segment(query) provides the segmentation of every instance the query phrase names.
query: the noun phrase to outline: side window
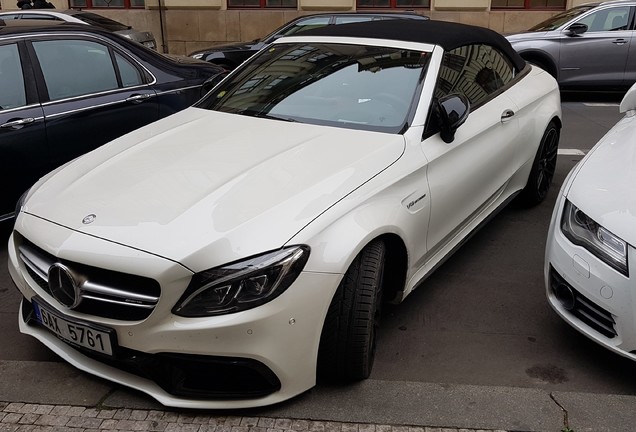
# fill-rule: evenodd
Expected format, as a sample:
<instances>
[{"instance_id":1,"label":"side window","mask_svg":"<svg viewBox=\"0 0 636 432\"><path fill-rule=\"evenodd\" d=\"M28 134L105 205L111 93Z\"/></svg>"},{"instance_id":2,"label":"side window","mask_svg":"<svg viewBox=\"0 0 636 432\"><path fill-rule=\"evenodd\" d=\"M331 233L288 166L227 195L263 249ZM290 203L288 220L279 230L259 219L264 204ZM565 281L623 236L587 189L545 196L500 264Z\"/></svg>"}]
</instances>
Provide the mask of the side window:
<instances>
[{"instance_id":1,"label":"side window","mask_svg":"<svg viewBox=\"0 0 636 432\"><path fill-rule=\"evenodd\" d=\"M578 23L586 24L588 27L588 32L615 31L620 30L626 30L628 27L630 12L630 6L622 6L620 7L607 8L590 14L577 22Z\"/></svg>"},{"instance_id":2,"label":"side window","mask_svg":"<svg viewBox=\"0 0 636 432\"><path fill-rule=\"evenodd\" d=\"M41 66L50 99L55 100L91 94L118 88L116 72L107 47L91 41L79 40L52 40L33 42L33 46Z\"/></svg>"},{"instance_id":3,"label":"side window","mask_svg":"<svg viewBox=\"0 0 636 432\"><path fill-rule=\"evenodd\" d=\"M292 27L284 31L284 35L287 36L291 35L307 30L316 28L323 27L329 24L330 18L328 15L323 17L315 17L299 21Z\"/></svg>"},{"instance_id":4,"label":"side window","mask_svg":"<svg viewBox=\"0 0 636 432\"><path fill-rule=\"evenodd\" d=\"M58 21L62 21L62 19L58 18L57 17L45 14L36 14L22 13L21 15L21 19L40 20Z\"/></svg>"},{"instance_id":5,"label":"side window","mask_svg":"<svg viewBox=\"0 0 636 432\"><path fill-rule=\"evenodd\" d=\"M0 18L3 20L8 21L6 20L20 19L20 14L11 14L5 13L7 14L3 14Z\"/></svg>"},{"instance_id":6,"label":"side window","mask_svg":"<svg viewBox=\"0 0 636 432\"><path fill-rule=\"evenodd\" d=\"M23 76L18 48L16 44L10 44L6 45L0 45L0 84L0 110L7 109L18 108L26 105L26 100L25 85Z\"/></svg>"},{"instance_id":7,"label":"side window","mask_svg":"<svg viewBox=\"0 0 636 432\"><path fill-rule=\"evenodd\" d=\"M361 22L365 22L373 20L373 17L357 16L353 15L351 16L336 16L335 21L335 25L342 24Z\"/></svg>"},{"instance_id":8,"label":"side window","mask_svg":"<svg viewBox=\"0 0 636 432\"><path fill-rule=\"evenodd\" d=\"M138 70L131 63L118 53L115 53L116 62L119 69L120 74L123 87L130 87L139 85L143 84L143 80Z\"/></svg>"},{"instance_id":9,"label":"side window","mask_svg":"<svg viewBox=\"0 0 636 432\"><path fill-rule=\"evenodd\" d=\"M476 107L487 101L490 95L496 92L511 81L515 75L514 67L506 57L493 47L486 45L468 45L451 50L445 54L435 92L436 99L452 93L463 93L469 100L472 107Z\"/></svg>"}]
</instances>

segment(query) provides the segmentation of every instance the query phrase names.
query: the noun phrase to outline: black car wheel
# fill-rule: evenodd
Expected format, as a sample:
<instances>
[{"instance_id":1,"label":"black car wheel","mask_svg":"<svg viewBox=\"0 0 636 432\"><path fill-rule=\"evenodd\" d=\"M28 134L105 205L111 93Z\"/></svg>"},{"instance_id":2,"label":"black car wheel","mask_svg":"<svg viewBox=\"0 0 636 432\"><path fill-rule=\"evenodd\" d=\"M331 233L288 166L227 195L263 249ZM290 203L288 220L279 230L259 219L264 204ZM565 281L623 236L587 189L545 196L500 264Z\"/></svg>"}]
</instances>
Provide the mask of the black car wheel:
<instances>
[{"instance_id":1,"label":"black car wheel","mask_svg":"<svg viewBox=\"0 0 636 432\"><path fill-rule=\"evenodd\" d=\"M556 169L556 165L560 132L559 128L554 122L550 122L543 135L531 169L527 184L520 196L522 203L529 206L536 205L543 201L546 197Z\"/></svg>"},{"instance_id":2,"label":"black car wheel","mask_svg":"<svg viewBox=\"0 0 636 432\"><path fill-rule=\"evenodd\" d=\"M382 289L385 255L385 246L382 241L376 240L365 247L356 258L344 276L335 294L327 314L321 337L318 361L318 373L321 378L330 380L337 379L350 381L365 379L370 375L375 355L376 333L381 315Z\"/></svg>"}]
</instances>

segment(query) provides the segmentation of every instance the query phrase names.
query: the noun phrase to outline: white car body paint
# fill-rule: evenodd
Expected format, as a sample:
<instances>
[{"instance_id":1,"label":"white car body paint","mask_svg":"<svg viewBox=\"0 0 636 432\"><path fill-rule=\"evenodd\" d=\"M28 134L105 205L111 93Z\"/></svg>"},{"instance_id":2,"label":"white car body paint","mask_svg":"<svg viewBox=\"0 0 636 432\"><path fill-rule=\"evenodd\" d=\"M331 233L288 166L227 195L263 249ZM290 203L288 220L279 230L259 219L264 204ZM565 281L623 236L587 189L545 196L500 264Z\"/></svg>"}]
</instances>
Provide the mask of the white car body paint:
<instances>
[{"instance_id":1,"label":"white car body paint","mask_svg":"<svg viewBox=\"0 0 636 432\"><path fill-rule=\"evenodd\" d=\"M620 355L636 360L636 298L634 292L634 270L636 266L636 193L636 117L632 114L636 106L636 87L632 87L621 103L620 110L627 113L594 147L570 173L564 183L555 206L547 241L545 264L545 277L548 301L558 315L580 332L601 345ZM565 201L570 202L598 224L627 243L628 276L623 274L608 265L589 249L572 243L562 232L561 223ZM563 279L563 283L579 295L585 297L595 310L600 310L615 334L607 334L577 316L578 305L572 309L566 308L556 295L551 276L554 272Z\"/></svg>"},{"instance_id":2,"label":"white car body paint","mask_svg":"<svg viewBox=\"0 0 636 432\"><path fill-rule=\"evenodd\" d=\"M15 230L45 252L63 260L158 280L162 294L152 314L145 320L128 322L92 316L89 321L115 330L118 346L146 353L174 352L259 360L280 378L281 389L263 398L202 400L174 397L154 382L96 361L67 345L41 327L20 322L20 330L35 337L79 369L145 392L166 405L189 408L232 408L262 406L290 399L315 385L318 346L327 309L342 277L358 253L373 240L384 235L402 241L407 252L404 283L393 300L401 301L481 224L525 186L539 143L548 124L561 115L558 88L553 78L535 67L504 92L472 112L449 145L436 134L422 140L443 52L439 46L372 39L304 37L284 38L275 43L316 42L380 45L430 52L431 59L412 122L402 135L246 117L192 108L128 134L58 170L32 188L18 216ZM172 313L194 273L288 245L308 245L312 253L298 279L280 296L256 308L236 313L200 318L183 318ZM57 300L38 287L21 262L15 232L9 241L10 274L27 302L37 297L55 308ZM87 315L63 308L64 316L86 322ZM501 121L506 109L516 113L509 121ZM94 213L94 222L84 225L83 218Z\"/></svg>"}]
</instances>

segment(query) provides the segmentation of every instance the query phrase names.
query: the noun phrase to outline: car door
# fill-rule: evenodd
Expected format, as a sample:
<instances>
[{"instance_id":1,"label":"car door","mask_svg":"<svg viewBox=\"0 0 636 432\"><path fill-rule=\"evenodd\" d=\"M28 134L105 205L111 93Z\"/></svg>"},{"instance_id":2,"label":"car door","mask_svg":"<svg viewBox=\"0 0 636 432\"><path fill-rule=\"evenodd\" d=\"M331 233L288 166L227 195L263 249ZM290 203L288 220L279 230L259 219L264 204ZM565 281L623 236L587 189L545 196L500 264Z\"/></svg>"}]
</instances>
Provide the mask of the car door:
<instances>
[{"instance_id":1,"label":"car door","mask_svg":"<svg viewBox=\"0 0 636 432\"><path fill-rule=\"evenodd\" d=\"M0 43L0 191L0 221L11 217L19 197L34 182L48 170L48 155L43 111L38 99L32 69L28 62L24 43L15 41Z\"/></svg>"},{"instance_id":2,"label":"car door","mask_svg":"<svg viewBox=\"0 0 636 432\"><path fill-rule=\"evenodd\" d=\"M159 108L155 92L150 84L152 77L137 62L122 51L100 39L88 37L84 38L74 36L32 40L31 45L31 54L39 66L36 72L41 76L40 93L46 95L46 100L42 104L45 118L51 163L57 166L159 118Z\"/></svg>"},{"instance_id":3,"label":"car door","mask_svg":"<svg viewBox=\"0 0 636 432\"><path fill-rule=\"evenodd\" d=\"M608 85L621 85L625 77L625 71L633 33L630 27L633 8L627 5L614 5L595 9L575 22L579 24L586 24L589 30L579 35L571 35L563 38L560 53L560 68L559 83L565 85L588 85L600 81Z\"/></svg>"},{"instance_id":4,"label":"car door","mask_svg":"<svg viewBox=\"0 0 636 432\"><path fill-rule=\"evenodd\" d=\"M427 244L430 256L434 254L447 243L453 241L462 229L479 220L487 206L498 198L513 173L516 142L519 125L515 116L516 104L501 91L513 81L515 73L512 64L492 47L476 44L458 48L445 54L436 85L435 99L452 94L464 94L470 102L471 110L466 121L457 131L451 144L444 142L437 131L437 124L432 115L427 126L426 138L422 143L422 149L428 161L428 176L431 198L431 209Z\"/></svg>"}]
</instances>

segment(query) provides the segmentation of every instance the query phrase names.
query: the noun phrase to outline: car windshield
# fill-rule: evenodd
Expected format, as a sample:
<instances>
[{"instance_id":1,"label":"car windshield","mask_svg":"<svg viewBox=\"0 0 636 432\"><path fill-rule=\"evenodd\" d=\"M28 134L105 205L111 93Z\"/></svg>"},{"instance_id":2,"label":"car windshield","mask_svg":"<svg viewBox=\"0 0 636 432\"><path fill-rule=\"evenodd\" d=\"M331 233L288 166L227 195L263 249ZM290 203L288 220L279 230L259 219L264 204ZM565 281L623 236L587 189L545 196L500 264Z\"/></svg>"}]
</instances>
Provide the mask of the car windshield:
<instances>
[{"instance_id":1,"label":"car windshield","mask_svg":"<svg viewBox=\"0 0 636 432\"><path fill-rule=\"evenodd\" d=\"M567 22L576 17L582 14L595 7L589 5L587 6L581 6L573 8L561 13L554 16L536 25L528 30L532 32L549 31L554 30L558 28Z\"/></svg>"},{"instance_id":2,"label":"car windshield","mask_svg":"<svg viewBox=\"0 0 636 432\"><path fill-rule=\"evenodd\" d=\"M108 18L101 16L97 14L86 12L81 13L73 14L74 17L79 19L91 25L97 26L109 31L117 31L126 30L130 29L130 27L118 22Z\"/></svg>"},{"instance_id":3,"label":"car windshield","mask_svg":"<svg viewBox=\"0 0 636 432\"><path fill-rule=\"evenodd\" d=\"M242 115L366 130L399 133L405 129L414 99L418 93L431 53L395 48L324 43L288 44L283 43L271 46L231 75L195 106L201 108Z\"/></svg>"}]
</instances>

